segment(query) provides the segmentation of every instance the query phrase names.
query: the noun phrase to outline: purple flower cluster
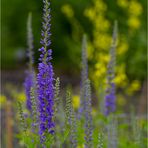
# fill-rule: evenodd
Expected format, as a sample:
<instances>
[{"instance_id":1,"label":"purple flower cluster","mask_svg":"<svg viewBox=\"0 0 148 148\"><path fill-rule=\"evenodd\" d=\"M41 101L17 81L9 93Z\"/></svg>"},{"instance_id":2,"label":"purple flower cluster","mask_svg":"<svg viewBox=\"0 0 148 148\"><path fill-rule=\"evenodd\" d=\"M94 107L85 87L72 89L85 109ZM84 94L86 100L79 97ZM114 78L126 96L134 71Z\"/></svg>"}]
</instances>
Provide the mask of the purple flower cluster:
<instances>
[{"instance_id":1,"label":"purple flower cluster","mask_svg":"<svg viewBox=\"0 0 148 148\"><path fill-rule=\"evenodd\" d=\"M116 108L115 103L116 99L115 92L115 84L113 83L109 84L111 85L111 88L109 88L106 96L105 97L105 106L106 110L105 111L105 115L109 115L110 113L115 111Z\"/></svg>"},{"instance_id":2,"label":"purple flower cluster","mask_svg":"<svg viewBox=\"0 0 148 148\"><path fill-rule=\"evenodd\" d=\"M88 69L87 54L87 44L86 35L83 35L82 46L82 50L81 54L82 64L81 62L82 66L81 77L81 82L80 86L81 90L80 95L80 102L81 100L80 105L78 117L79 118L83 117L84 113L85 104L84 106L85 92L84 88L85 86L85 82L88 78Z\"/></svg>"},{"instance_id":3,"label":"purple flower cluster","mask_svg":"<svg viewBox=\"0 0 148 148\"><path fill-rule=\"evenodd\" d=\"M32 108L31 97L30 93L31 89L31 87L34 87L34 75L35 77L33 66L33 40L32 25L32 15L33 14L29 13L27 23L27 44L28 48L27 53L28 59L29 57L28 69L26 73L26 77L25 79L24 86L27 100L26 98L26 105L27 109L31 112Z\"/></svg>"},{"instance_id":4,"label":"purple flower cluster","mask_svg":"<svg viewBox=\"0 0 148 148\"><path fill-rule=\"evenodd\" d=\"M24 83L26 98L27 96L26 105L27 108L30 112L32 108L31 98L30 91L32 86L33 88L33 74L27 71L27 75Z\"/></svg>"},{"instance_id":5,"label":"purple flower cluster","mask_svg":"<svg viewBox=\"0 0 148 148\"><path fill-rule=\"evenodd\" d=\"M92 110L91 101L91 90L90 81L88 78L85 82L85 85L84 92L85 90L84 95L84 100L85 98L84 103L84 109L85 123L84 127L85 131L85 138L84 136L85 140L85 148L88 148L93 147L92 144L93 136L92 138L93 130L92 116L91 114Z\"/></svg>"},{"instance_id":6,"label":"purple flower cluster","mask_svg":"<svg viewBox=\"0 0 148 148\"><path fill-rule=\"evenodd\" d=\"M115 111L116 108L115 103L116 99L115 92L115 85L114 81L115 73L115 68L116 54L115 56L116 50L115 52L116 48L117 34L117 22L115 22L113 33L112 45L110 51L110 57L111 57L109 62L108 64L107 79L108 82L107 85L105 100L105 115L109 115L110 113Z\"/></svg>"},{"instance_id":7,"label":"purple flower cluster","mask_svg":"<svg viewBox=\"0 0 148 148\"><path fill-rule=\"evenodd\" d=\"M41 32L42 37L41 41L42 47L38 50L41 52L39 60L40 62L38 66L38 70L39 70L37 77L37 83L39 107L39 114L40 126L39 133L41 137L41 140L44 140L45 137L44 137L46 133L48 133L53 134L54 132L53 128L54 128L53 116L54 110L53 112L54 100L53 102L54 96L54 91L53 80L54 82L53 73L53 69L52 65L50 61L52 59L51 55L52 53L51 49L48 49L48 47L51 43L50 38L51 33L50 32L50 10L49 8L50 4L47 0L43 0L44 5L43 12L43 23L42 34Z\"/></svg>"},{"instance_id":8,"label":"purple flower cluster","mask_svg":"<svg viewBox=\"0 0 148 148\"><path fill-rule=\"evenodd\" d=\"M53 106L54 104L53 99L54 95L53 86L53 71L51 63L46 64L44 63L39 63L39 67L38 68L39 72L37 76L38 86L38 95L39 103L40 121L40 135L43 135L45 131L46 132L53 133L53 130L54 124L52 120L53 114Z\"/></svg>"}]
</instances>

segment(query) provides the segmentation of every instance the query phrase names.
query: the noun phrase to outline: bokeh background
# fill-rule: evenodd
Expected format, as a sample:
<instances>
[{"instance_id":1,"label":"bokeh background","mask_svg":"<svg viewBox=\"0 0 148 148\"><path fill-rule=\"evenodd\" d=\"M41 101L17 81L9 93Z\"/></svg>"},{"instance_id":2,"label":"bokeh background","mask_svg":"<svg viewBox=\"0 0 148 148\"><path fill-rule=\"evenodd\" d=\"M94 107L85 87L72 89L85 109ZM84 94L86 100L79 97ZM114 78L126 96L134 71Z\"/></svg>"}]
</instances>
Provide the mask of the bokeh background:
<instances>
[{"instance_id":1,"label":"bokeh background","mask_svg":"<svg viewBox=\"0 0 148 148\"><path fill-rule=\"evenodd\" d=\"M124 94L124 98L120 97L121 104L128 104L129 100L134 96L134 100L139 102L141 95L135 98L134 94L147 95L142 93L146 88L146 65L147 61L146 46L146 11L147 9L145 0L137 1L139 0L119 0L115 1L91 0L81 0L78 2L74 0L63 0L61 1L55 0L51 2L52 26L51 30L52 34L53 63L56 75L60 76L64 79L64 83L71 80L74 85L79 85L81 64L81 43L83 34L87 33L88 46L89 75L96 94L99 92L99 88L105 83L106 68L109 57L109 50L111 42L111 32L112 34L114 20L118 20L118 36L117 59L117 67L116 69L117 73L116 82L120 93ZM38 60L38 50L40 46L42 11L42 1L30 0L13 0L15 1L2 0L2 42L2 54L1 58L2 76L2 82L6 83L12 82L16 85L21 84L24 78L24 72L27 66L26 49L26 24L28 12L32 11L33 19L34 48L36 67Z\"/></svg>"},{"instance_id":2,"label":"bokeh background","mask_svg":"<svg viewBox=\"0 0 148 148\"><path fill-rule=\"evenodd\" d=\"M89 74L92 84L92 88L94 93L93 98L93 103L97 102L97 103L101 104L101 95L105 92L106 76L106 69L109 58L109 52L111 41L114 20L118 20L118 35L116 76L115 81L117 85L117 104L118 112L129 112L132 105L138 114L146 114L146 108L147 72L146 74L147 64L147 49L146 21L147 9L146 0L118 0L114 1L108 0L78 0L80 1L72 0L53 0L51 4L52 25L51 30L52 34L51 41L52 39L53 58L52 62L53 62L55 72L55 76L60 76L62 88L68 84L71 83L75 91L75 99L79 99L79 91L81 64L81 49L82 37L84 33L87 35L88 47L88 54ZM32 12L33 19L32 22L34 38L35 67L37 67L39 53L38 50L41 46L40 43L42 19L42 0L39 1L35 0L2 0L1 19L1 31L2 35L1 40L1 50L2 48L1 63L2 90L1 99L1 106L8 100L24 99L25 97L23 91L23 83L25 75L25 71L27 68L26 48L27 48L26 42L27 38L26 23L29 12Z\"/></svg>"}]
</instances>

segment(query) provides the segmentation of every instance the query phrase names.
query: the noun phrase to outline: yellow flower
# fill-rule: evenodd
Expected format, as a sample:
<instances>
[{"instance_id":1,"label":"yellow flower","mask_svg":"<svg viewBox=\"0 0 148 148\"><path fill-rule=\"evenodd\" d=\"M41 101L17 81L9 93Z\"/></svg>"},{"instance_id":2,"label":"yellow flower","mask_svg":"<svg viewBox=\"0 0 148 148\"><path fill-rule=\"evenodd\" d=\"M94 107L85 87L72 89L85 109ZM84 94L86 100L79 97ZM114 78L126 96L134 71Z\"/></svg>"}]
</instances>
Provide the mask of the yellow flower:
<instances>
[{"instance_id":1,"label":"yellow flower","mask_svg":"<svg viewBox=\"0 0 148 148\"><path fill-rule=\"evenodd\" d=\"M103 63L98 63L95 65L96 69L95 74L97 77L101 77L103 74L103 77L106 72L106 68L104 64L103 66Z\"/></svg>"},{"instance_id":2,"label":"yellow flower","mask_svg":"<svg viewBox=\"0 0 148 148\"><path fill-rule=\"evenodd\" d=\"M103 11L107 10L107 7L105 3L101 0L97 0L96 2L95 0L95 7L96 11Z\"/></svg>"},{"instance_id":3,"label":"yellow flower","mask_svg":"<svg viewBox=\"0 0 148 148\"><path fill-rule=\"evenodd\" d=\"M76 95L74 95L72 99L72 103L74 108L77 109L79 108L80 104L80 96Z\"/></svg>"},{"instance_id":4,"label":"yellow flower","mask_svg":"<svg viewBox=\"0 0 148 148\"><path fill-rule=\"evenodd\" d=\"M130 27L136 29L138 29L140 26L140 22L138 18L136 17L130 17L128 21L129 28Z\"/></svg>"},{"instance_id":5,"label":"yellow flower","mask_svg":"<svg viewBox=\"0 0 148 148\"><path fill-rule=\"evenodd\" d=\"M0 95L0 107L1 107L6 104L7 99L6 96L2 95Z\"/></svg>"},{"instance_id":6,"label":"yellow flower","mask_svg":"<svg viewBox=\"0 0 148 148\"><path fill-rule=\"evenodd\" d=\"M127 8L129 3L128 2L127 0L118 0L117 2L119 6L123 8Z\"/></svg>"},{"instance_id":7,"label":"yellow flower","mask_svg":"<svg viewBox=\"0 0 148 148\"><path fill-rule=\"evenodd\" d=\"M87 9L84 11L84 15L88 17L90 20L94 21L98 20L98 16L102 16L103 14L107 9L107 7L105 3L101 0L96 0L98 1L94 1L94 7L92 8Z\"/></svg>"},{"instance_id":8,"label":"yellow flower","mask_svg":"<svg viewBox=\"0 0 148 148\"><path fill-rule=\"evenodd\" d=\"M115 82L117 86L124 87L126 86L127 82L127 77L125 73L125 64L123 64L119 66L116 68L116 73L117 73L115 78L114 81Z\"/></svg>"},{"instance_id":9,"label":"yellow flower","mask_svg":"<svg viewBox=\"0 0 148 148\"><path fill-rule=\"evenodd\" d=\"M93 10L91 9L87 9L84 11L84 15L87 16L90 20L94 20L96 17L96 16Z\"/></svg>"},{"instance_id":10,"label":"yellow flower","mask_svg":"<svg viewBox=\"0 0 148 148\"><path fill-rule=\"evenodd\" d=\"M111 41L111 37L107 34L103 33L105 34L101 34L97 33L99 34L94 34L95 37L94 42L94 46L99 49L108 50L110 46Z\"/></svg>"},{"instance_id":11,"label":"yellow flower","mask_svg":"<svg viewBox=\"0 0 148 148\"><path fill-rule=\"evenodd\" d=\"M128 95L132 95L134 92L139 90L141 86L140 82L138 80L134 80L129 87L128 87L126 91Z\"/></svg>"},{"instance_id":12,"label":"yellow flower","mask_svg":"<svg viewBox=\"0 0 148 148\"><path fill-rule=\"evenodd\" d=\"M22 92L20 93L15 93L15 96L14 96L17 101L20 101L25 102L26 98L25 94Z\"/></svg>"},{"instance_id":13,"label":"yellow flower","mask_svg":"<svg viewBox=\"0 0 148 148\"><path fill-rule=\"evenodd\" d=\"M74 14L73 10L70 5L66 4L67 5L62 6L61 10L66 16L70 18L74 16Z\"/></svg>"},{"instance_id":14,"label":"yellow flower","mask_svg":"<svg viewBox=\"0 0 148 148\"><path fill-rule=\"evenodd\" d=\"M128 49L128 44L123 42L122 44L122 41L117 50L117 52L120 56L121 55L125 53Z\"/></svg>"},{"instance_id":15,"label":"yellow flower","mask_svg":"<svg viewBox=\"0 0 148 148\"><path fill-rule=\"evenodd\" d=\"M123 87L127 84L125 82L127 78L125 74L123 73L115 77L115 80L114 80L117 85Z\"/></svg>"},{"instance_id":16,"label":"yellow flower","mask_svg":"<svg viewBox=\"0 0 148 148\"><path fill-rule=\"evenodd\" d=\"M142 6L141 6L139 2L138 4L138 2L134 0L135 1L132 1L130 2L128 10L130 14L137 16L141 14L142 12Z\"/></svg>"},{"instance_id":17,"label":"yellow flower","mask_svg":"<svg viewBox=\"0 0 148 148\"><path fill-rule=\"evenodd\" d=\"M94 24L97 30L98 29L101 31L107 31L105 30L109 29L110 25L109 21L104 19L104 17L100 15L99 16L95 16L98 18L96 19L95 17L94 23ZM100 33L99 32L99 34L100 34Z\"/></svg>"},{"instance_id":18,"label":"yellow flower","mask_svg":"<svg viewBox=\"0 0 148 148\"><path fill-rule=\"evenodd\" d=\"M131 85L132 90L136 91L140 89L141 86L139 81L138 80L134 80Z\"/></svg>"},{"instance_id":19,"label":"yellow flower","mask_svg":"<svg viewBox=\"0 0 148 148\"><path fill-rule=\"evenodd\" d=\"M100 53L98 56L99 61L101 61L103 63L108 63L110 58L108 54L106 54Z\"/></svg>"}]
</instances>

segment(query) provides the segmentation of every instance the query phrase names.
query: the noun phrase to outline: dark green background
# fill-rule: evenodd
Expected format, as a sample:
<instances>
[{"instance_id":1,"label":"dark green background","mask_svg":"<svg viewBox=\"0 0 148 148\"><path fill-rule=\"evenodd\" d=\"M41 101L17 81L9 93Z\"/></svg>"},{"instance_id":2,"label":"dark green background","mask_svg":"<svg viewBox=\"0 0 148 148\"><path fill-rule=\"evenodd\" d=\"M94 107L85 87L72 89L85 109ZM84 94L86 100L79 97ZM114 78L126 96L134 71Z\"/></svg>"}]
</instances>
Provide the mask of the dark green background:
<instances>
[{"instance_id":1,"label":"dark green background","mask_svg":"<svg viewBox=\"0 0 148 148\"><path fill-rule=\"evenodd\" d=\"M42 0L2 0L2 8L1 13L2 19L2 23L1 34L2 32L1 40L2 54L1 58L2 64L2 69L6 70L21 68L19 67L25 68L26 64L26 58L25 54L26 48L26 22L28 14L31 10L33 17L33 28L35 52L35 60L37 63L38 55L38 49L41 45L40 44L40 38L42 15ZM86 32L90 39L91 40L93 28L93 24L83 15L84 10L92 5L92 0L78 0L80 1L72 0L53 0L51 4L52 16L52 29L51 27L52 36L53 62L56 70L61 71L63 73L74 74L79 72L79 66L81 54L81 40L77 41L72 40L72 36L71 34L73 29L71 24L67 18L61 11L61 7L66 4L70 4L73 9L75 13L75 16L83 28L84 32L80 32L82 33ZM146 9L147 9L145 0L141 0L140 2L143 8L143 13L140 19L142 24L140 28L135 32L133 36L127 36L130 47L137 50L128 50L127 54L122 58L126 64L127 74L130 79L139 79L143 81L146 77L146 63L147 58L146 53ZM117 17L119 24L121 34L122 33L127 34L128 31L125 22L127 18L126 14L117 7L116 1L109 1L105 1L108 7L108 12L106 16L112 23Z\"/></svg>"}]
</instances>

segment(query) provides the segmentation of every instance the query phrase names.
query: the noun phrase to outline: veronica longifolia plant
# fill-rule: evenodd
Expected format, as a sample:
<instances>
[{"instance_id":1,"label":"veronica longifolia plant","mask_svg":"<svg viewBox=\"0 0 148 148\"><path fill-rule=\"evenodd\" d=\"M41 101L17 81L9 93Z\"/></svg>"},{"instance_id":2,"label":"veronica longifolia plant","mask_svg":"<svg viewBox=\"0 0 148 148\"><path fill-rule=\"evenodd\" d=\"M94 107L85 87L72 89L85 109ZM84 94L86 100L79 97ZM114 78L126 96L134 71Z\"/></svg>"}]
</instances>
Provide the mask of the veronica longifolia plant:
<instances>
[{"instance_id":1,"label":"veronica longifolia plant","mask_svg":"<svg viewBox=\"0 0 148 148\"><path fill-rule=\"evenodd\" d=\"M87 44L86 35L83 35L82 46L82 51L81 55L82 61L81 66L82 64L81 79L81 90L80 99L81 103L80 101L79 115L81 118L84 114L84 97L85 89L84 91L85 87L85 82L88 78L88 70L87 55Z\"/></svg>"},{"instance_id":2,"label":"veronica longifolia plant","mask_svg":"<svg viewBox=\"0 0 148 148\"><path fill-rule=\"evenodd\" d=\"M72 104L72 99L71 92L68 90L67 89L66 96L66 108L65 110L68 124L70 125L70 136L71 146L72 148L76 148L77 146L77 142L76 129L77 125L76 127L76 121L75 114Z\"/></svg>"},{"instance_id":3,"label":"veronica longifolia plant","mask_svg":"<svg viewBox=\"0 0 148 148\"><path fill-rule=\"evenodd\" d=\"M105 100L105 115L109 115L110 113L115 111L116 106L115 105L116 96L115 95L115 85L114 81L115 73L115 68L116 54L115 56L116 51L114 50L116 50L117 34L117 22L115 22L113 33L112 44L110 51L110 60L108 64L107 77L107 86Z\"/></svg>"},{"instance_id":4,"label":"veronica longifolia plant","mask_svg":"<svg viewBox=\"0 0 148 148\"><path fill-rule=\"evenodd\" d=\"M85 108L84 109L85 123L84 127L85 131L85 148L91 148L92 146L92 139L93 141L92 136L93 131L92 122L92 118L91 111L92 113L91 102L91 93L90 80L87 79L85 82L85 87L84 91L85 91L84 95L85 93L84 98L84 104Z\"/></svg>"},{"instance_id":5,"label":"veronica longifolia plant","mask_svg":"<svg viewBox=\"0 0 148 148\"><path fill-rule=\"evenodd\" d=\"M114 116L110 116L108 125L107 126L108 139L107 144L107 148L117 148L118 146L118 125L117 118Z\"/></svg>"},{"instance_id":6,"label":"veronica longifolia plant","mask_svg":"<svg viewBox=\"0 0 148 148\"><path fill-rule=\"evenodd\" d=\"M33 14L29 13L27 23L27 42L28 48L27 55L29 59L28 68L28 70L26 72L26 76L24 84L26 96L27 97L26 106L29 111L31 111L32 107L30 92L31 91L31 87L34 87L35 83L34 79L35 75L33 67L33 40L32 25L31 27L32 21L32 15Z\"/></svg>"},{"instance_id":7,"label":"veronica longifolia plant","mask_svg":"<svg viewBox=\"0 0 148 148\"><path fill-rule=\"evenodd\" d=\"M53 128L54 128L53 116L54 112L53 109L54 103L53 98L54 100L54 91L53 80L54 82L53 73L53 69L52 65L50 61L52 58L51 56L52 52L50 48L49 50L50 43L51 45L50 36L51 36L50 29L50 22L51 18L50 13L50 7L49 9L50 4L47 0L43 0L44 5L43 12L42 32L41 34L42 36L41 41L42 47L38 50L41 52L39 60L38 71L39 71L37 75L37 81L39 108L39 124L40 130L39 128L39 133L41 137L41 140L45 140L46 138L45 134L53 134L54 132Z\"/></svg>"},{"instance_id":8,"label":"veronica longifolia plant","mask_svg":"<svg viewBox=\"0 0 148 148\"><path fill-rule=\"evenodd\" d=\"M98 136L98 143L97 148L103 148L104 144L103 141L104 143L103 139L103 135L104 137L103 133L99 133Z\"/></svg>"}]
</instances>

